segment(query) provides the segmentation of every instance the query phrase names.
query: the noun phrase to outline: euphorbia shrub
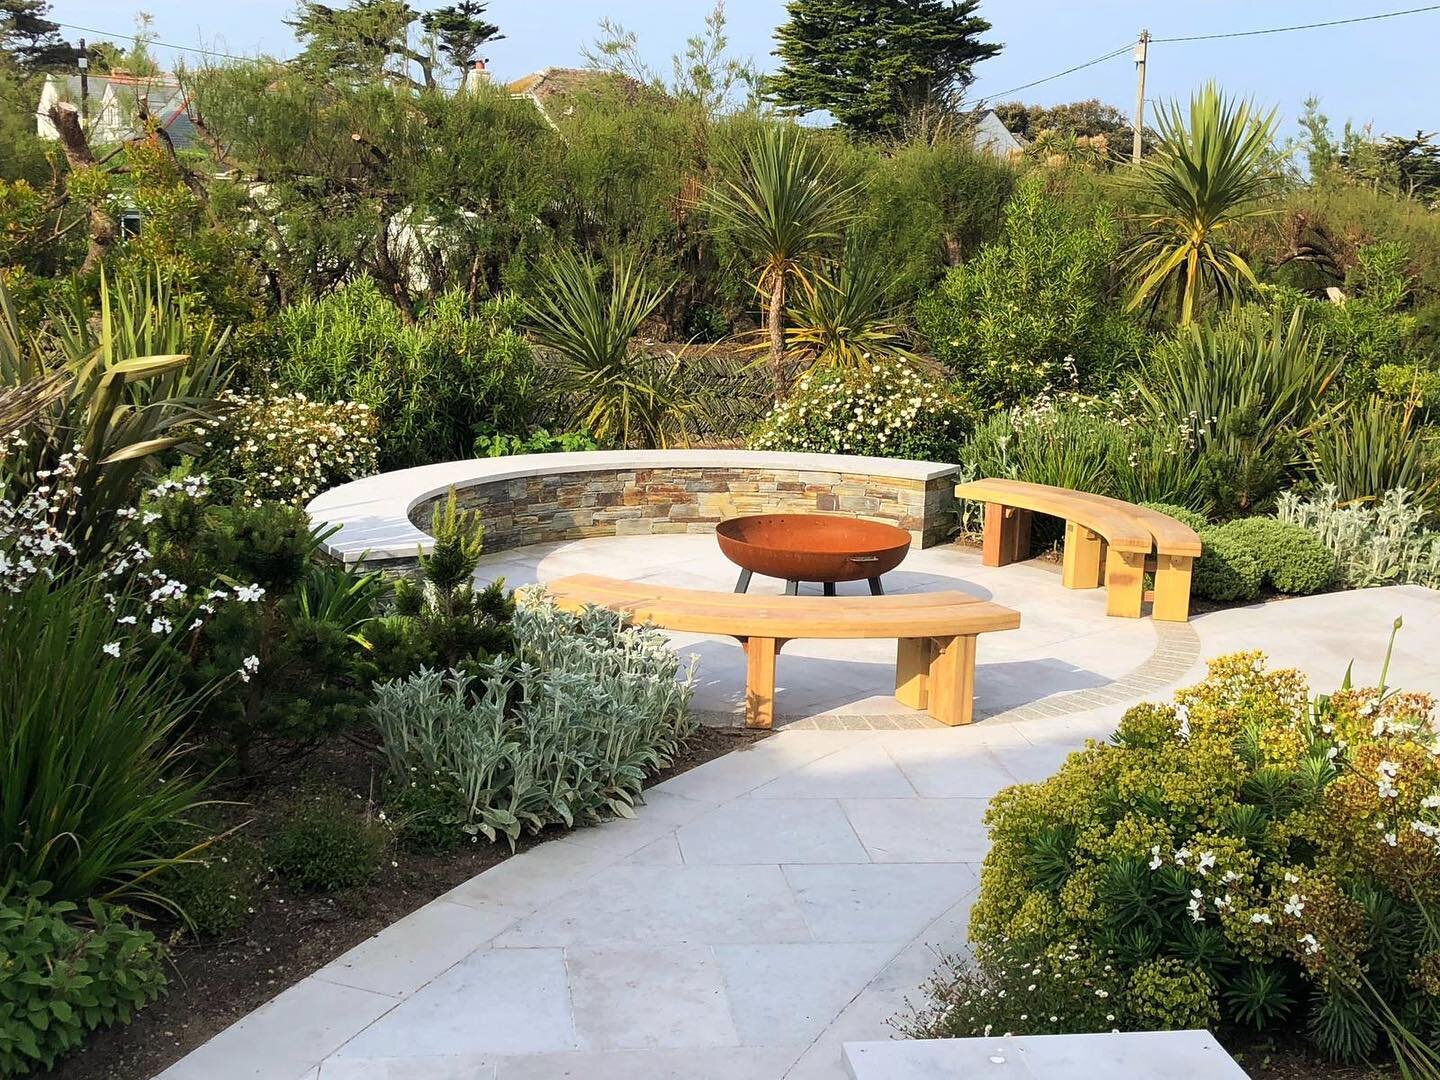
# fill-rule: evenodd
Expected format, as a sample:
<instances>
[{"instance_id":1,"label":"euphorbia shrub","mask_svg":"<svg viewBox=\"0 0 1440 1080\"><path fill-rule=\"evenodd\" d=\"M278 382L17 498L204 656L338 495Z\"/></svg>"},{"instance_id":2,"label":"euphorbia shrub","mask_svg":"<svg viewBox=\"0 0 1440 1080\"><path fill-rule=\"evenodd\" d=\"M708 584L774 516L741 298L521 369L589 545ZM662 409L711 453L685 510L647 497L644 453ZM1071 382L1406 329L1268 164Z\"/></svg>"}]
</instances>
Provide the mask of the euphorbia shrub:
<instances>
[{"instance_id":1,"label":"euphorbia shrub","mask_svg":"<svg viewBox=\"0 0 1440 1080\"><path fill-rule=\"evenodd\" d=\"M1091 743L1045 782L1011 787L994 798L986 818L993 837L970 927L975 956L936 979L933 1010L916 1018L912 1028L934 1034L971 1035L1206 1026L1265 1032L1304 1030L1323 1053L1342 1060L1366 1057L1402 1029L1433 1046L1440 1037L1440 748L1431 725L1434 703L1427 695L1349 688L1313 699L1296 671L1267 671L1258 652L1213 660L1203 683L1177 693L1172 704L1141 704L1126 712L1110 745ZM1060 993L1042 984L1068 978L1077 991Z\"/></svg>"}]
</instances>

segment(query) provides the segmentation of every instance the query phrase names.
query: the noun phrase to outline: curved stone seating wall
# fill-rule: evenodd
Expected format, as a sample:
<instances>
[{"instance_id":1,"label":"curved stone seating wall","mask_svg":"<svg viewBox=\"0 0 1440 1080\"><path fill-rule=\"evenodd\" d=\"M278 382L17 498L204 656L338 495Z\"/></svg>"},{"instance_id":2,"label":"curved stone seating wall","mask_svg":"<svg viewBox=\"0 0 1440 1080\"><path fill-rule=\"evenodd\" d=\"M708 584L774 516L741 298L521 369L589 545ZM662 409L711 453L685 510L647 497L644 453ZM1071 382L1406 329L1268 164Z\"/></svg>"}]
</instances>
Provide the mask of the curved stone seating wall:
<instances>
[{"instance_id":1,"label":"curved stone seating wall","mask_svg":"<svg viewBox=\"0 0 1440 1080\"><path fill-rule=\"evenodd\" d=\"M427 530L433 508L454 486L462 505L483 514L487 552L540 543L600 536L713 531L715 524L729 517L764 512L831 512L891 523L909 531L921 547L945 540L953 525L954 465L861 457L731 450L671 450L565 453L456 461L381 474L342 485L320 495L306 507L312 521L340 527L326 542L327 553L350 565L372 567L409 565L432 542Z\"/></svg>"}]
</instances>

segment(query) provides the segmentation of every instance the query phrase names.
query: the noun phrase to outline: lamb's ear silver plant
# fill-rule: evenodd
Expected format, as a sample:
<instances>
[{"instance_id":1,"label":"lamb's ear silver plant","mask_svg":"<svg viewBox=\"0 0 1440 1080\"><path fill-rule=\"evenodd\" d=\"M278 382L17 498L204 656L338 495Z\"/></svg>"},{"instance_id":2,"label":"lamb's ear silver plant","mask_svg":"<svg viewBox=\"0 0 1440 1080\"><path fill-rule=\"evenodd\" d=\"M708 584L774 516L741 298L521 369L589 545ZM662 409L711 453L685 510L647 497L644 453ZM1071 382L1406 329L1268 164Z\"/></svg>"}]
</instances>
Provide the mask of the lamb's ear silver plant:
<instances>
[{"instance_id":1,"label":"lamb's ear silver plant","mask_svg":"<svg viewBox=\"0 0 1440 1080\"><path fill-rule=\"evenodd\" d=\"M614 815L631 817L646 776L669 765L696 724L689 714L694 668L684 672L665 635L651 628L627 626L622 615L592 607L575 616L560 611L543 593L530 591L512 620L517 654L477 665L477 675L428 671L380 685L370 706L392 783L435 785L454 799L454 824L471 835L510 841L556 823L572 828Z\"/></svg>"},{"instance_id":2,"label":"lamb's ear silver plant","mask_svg":"<svg viewBox=\"0 0 1440 1080\"><path fill-rule=\"evenodd\" d=\"M1349 588L1411 583L1440 588L1440 532L1425 529L1426 513L1412 501L1411 494L1403 489L1393 489L1371 503L1342 503L1334 486L1325 484L1314 498L1304 500L1290 491L1280 496L1277 513L1281 520L1299 524L1317 535L1336 554L1339 583Z\"/></svg>"}]
</instances>

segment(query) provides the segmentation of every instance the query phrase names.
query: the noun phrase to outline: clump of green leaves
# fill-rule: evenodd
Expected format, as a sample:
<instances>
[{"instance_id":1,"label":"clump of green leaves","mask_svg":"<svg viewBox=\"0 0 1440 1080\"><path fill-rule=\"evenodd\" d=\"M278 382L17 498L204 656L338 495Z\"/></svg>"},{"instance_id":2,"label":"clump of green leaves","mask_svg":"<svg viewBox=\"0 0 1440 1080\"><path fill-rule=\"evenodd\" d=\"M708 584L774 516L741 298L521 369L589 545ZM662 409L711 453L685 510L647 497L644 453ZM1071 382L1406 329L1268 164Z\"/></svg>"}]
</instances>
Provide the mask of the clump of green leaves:
<instances>
[{"instance_id":1,"label":"clump of green leaves","mask_svg":"<svg viewBox=\"0 0 1440 1080\"><path fill-rule=\"evenodd\" d=\"M381 855L389 841L389 831L384 824L368 815L367 809L356 800L332 792L305 798L296 804L267 843L265 850L275 874L289 889L304 893L327 893L364 884L376 873Z\"/></svg>"},{"instance_id":2,"label":"clump of green leaves","mask_svg":"<svg viewBox=\"0 0 1440 1080\"><path fill-rule=\"evenodd\" d=\"M261 850L245 836L228 836L208 845L157 875L155 889L178 914L187 929L200 941L220 940L232 934L247 922L259 899L267 875ZM198 843L206 838L201 835L194 838Z\"/></svg>"},{"instance_id":3,"label":"clump of green leaves","mask_svg":"<svg viewBox=\"0 0 1440 1080\"><path fill-rule=\"evenodd\" d=\"M1281 520L1303 527L1314 535L1333 553L1337 568L1337 583L1349 589L1411 582L1440 589L1440 533L1425 527L1429 516L1405 490L1393 490L1372 501L1355 503L1342 500L1334 486L1325 486L1311 499L1291 491L1281 495L1276 512Z\"/></svg>"},{"instance_id":4,"label":"clump of green leaves","mask_svg":"<svg viewBox=\"0 0 1440 1080\"><path fill-rule=\"evenodd\" d=\"M45 886L22 889L6 885L0 888L0 995L0 1074L12 1077L50 1068L59 1056L77 1046L90 1031L133 1019L135 1012L162 994L167 982L162 951L151 933L134 928L126 921L123 909L93 899L82 912L73 902L47 900Z\"/></svg>"},{"instance_id":5,"label":"clump of green leaves","mask_svg":"<svg viewBox=\"0 0 1440 1080\"><path fill-rule=\"evenodd\" d=\"M487 303L474 315L459 291L444 292L412 321L365 276L316 299L299 300L278 314L279 354L269 375L284 389L325 403L363 403L378 421L380 468L393 469L468 456L477 430L487 425L511 430L525 427L533 401L533 358L523 338L514 329L516 304L508 298Z\"/></svg>"},{"instance_id":6,"label":"clump of green leaves","mask_svg":"<svg viewBox=\"0 0 1440 1080\"><path fill-rule=\"evenodd\" d=\"M426 671L378 686L369 712L380 733L397 813L414 839L434 847L448 842L443 834L514 841L553 823L573 827L613 815L629 816L646 777L669 764L694 725L688 714L689 680L679 681L679 661L659 631L625 626L623 616L597 608L569 616L538 595L515 611L516 655L474 663L470 673Z\"/></svg>"},{"instance_id":7,"label":"clump of green leaves","mask_svg":"<svg viewBox=\"0 0 1440 1080\"><path fill-rule=\"evenodd\" d=\"M462 508L454 488L433 508L430 532L434 539L431 551L419 557L419 579L402 579L394 589L395 613L375 620L365 631L366 646L381 676L404 677L426 667L439 670L467 670L476 662L509 652L513 646L509 624L515 606L501 579L477 590L473 577L483 550L484 532L480 512Z\"/></svg>"},{"instance_id":8,"label":"clump of green leaves","mask_svg":"<svg viewBox=\"0 0 1440 1080\"><path fill-rule=\"evenodd\" d=\"M959 973L943 970L930 992L932 1010L921 1010L919 1028L949 1035L1033 1034L1118 1029L1234 1026L1265 1034L1306 1029L1322 1054L1347 1061L1367 1057L1384 1037L1395 1047L1434 1046L1440 1030L1434 995L1440 987L1430 934L1440 903L1431 884L1440 868L1440 767L1433 725L1434 701L1427 695L1349 686L1314 699L1298 671L1267 671L1260 653L1242 653L1211 661L1205 681L1176 693L1173 703L1138 704L1124 715L1111 744L1089 743L1046 781L1007 788L992 800L986 819L992 839L969 929L976 955ZM1075 980L1077 987L1047 987L1037 974Z\"/></svg>"},{"instance_id":9,"label":"clump of green leaves","mask_svg":"<svg viewBox=\"0 0 1440 1080\"><path fill-rule=\"evenodd\" d=\"M158 565L202 604L223 601L192 642L169 655L191 681L202 685L222 677L239 679L232 691L208 700L201 719L244 772L255 766L254 755L270 742L303 746L357 718L372 671L357 636L374 614L385 585L378 573L358 575L319 558L324 535L298 507L277 503L227 505L211 501L201 490L166 484L146 505L151 545Z\"/></svg>"},{"instance_id":10,"label":"clump of green leaves","mask_svg":"<svg viewBox=\"0 0 1440 1080\"><path fill-rule=\"evenodd\" d=\"M1137 326L1120 313L1112 298L1111 268L1119 249L1119 231L1109 212L1101 209L1086 219L1046 191L1044 173L1036 172L1021 181L1007 207L1003 237L984 246L970 262L951 270L936 291L917 305L916 321L935 354L985 405L1014 405L1047 391L1074 390L1093 392L1107 389L1138 356L1143 338Z\"/></svg>"},{"instance_id":11,"label":"clump of green leaves","mask_svg":"<svg viewBox=\"0 0 1440 1080\"><path fill-rule=\"evenodd\" d=\"M1289 478L1300 451L1301 431L1321 415L1337 369L1321 361L1319 339L1306 328L1298 309L1287 318L1244 307L1222 317L1213 325L1193 324L1160 341L1137 384L1142 421L1162 430L1182 432L1205 474L1204 489L1218 517L1265 511Z\"/></svg>"}]
</instances>

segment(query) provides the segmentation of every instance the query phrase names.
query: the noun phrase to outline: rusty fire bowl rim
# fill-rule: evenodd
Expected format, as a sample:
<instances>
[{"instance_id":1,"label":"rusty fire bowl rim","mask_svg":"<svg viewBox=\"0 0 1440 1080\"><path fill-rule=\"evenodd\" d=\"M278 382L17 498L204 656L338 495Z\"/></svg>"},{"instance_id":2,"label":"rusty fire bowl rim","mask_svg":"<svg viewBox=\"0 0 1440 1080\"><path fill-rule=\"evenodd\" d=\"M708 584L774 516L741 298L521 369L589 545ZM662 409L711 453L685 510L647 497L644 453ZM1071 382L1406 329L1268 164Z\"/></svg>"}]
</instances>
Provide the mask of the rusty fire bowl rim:
<instances>
[{"instance_id":1,"label":"rusty fire bowl rim","mask_svg":"<svg viewBox=\"0 0 1440 1080\"><path fill-rule=\"evenodd\" d=\"M715 532L721 550L730 561L751 572L792 581L843 582L876 578L896 568L908 553L912 540L910 533L891 524L837 514L771 513L734 517L718 523ZM801 542L807 532L829 541L818 550Z\"/></svg>"}]
</instances>

